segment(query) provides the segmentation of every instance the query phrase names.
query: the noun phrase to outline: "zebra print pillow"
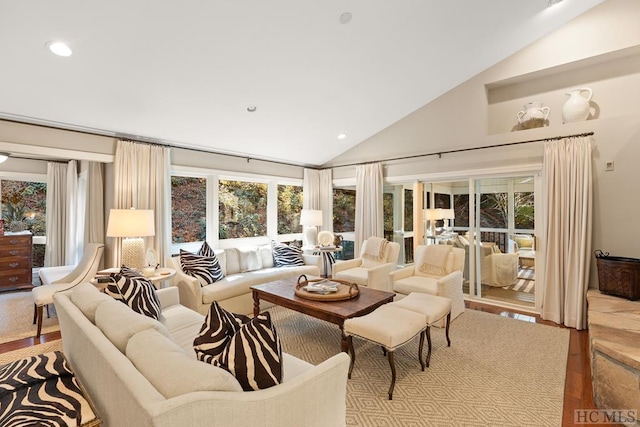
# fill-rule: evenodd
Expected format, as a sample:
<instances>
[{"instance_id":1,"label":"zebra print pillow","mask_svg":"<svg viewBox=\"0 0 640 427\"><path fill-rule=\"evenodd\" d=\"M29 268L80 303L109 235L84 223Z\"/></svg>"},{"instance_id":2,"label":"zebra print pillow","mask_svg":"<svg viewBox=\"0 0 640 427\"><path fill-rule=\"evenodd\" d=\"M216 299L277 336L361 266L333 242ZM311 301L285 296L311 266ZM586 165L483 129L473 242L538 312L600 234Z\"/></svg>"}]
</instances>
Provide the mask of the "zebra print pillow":
<instances>
[{"instance_id":1,"label":"zebra print pillow","mask_svg":"<svg viewBox=\"0 0 640 427\"><path fill-rule=\"evenodd\" d=\"M300 266L305 265L302 255L302 249L295 246L290 246L282 243L276 242L272 242L274 262L275 267Z\"/></svg>"},{"instance_id":2,"label":"zebra print pillow","mask_svg":"<svg viewBox=\"0 0 640 427\"><path fill-rule=\"evenodd\" d=\"M106 287L105 292L115 299L124 303L136 312L152 318L158 321L160 314L161 308L159 299L156 292L156 289L152 282L142 276L132 277L123 276L119 273L111 274L112 281Z\"/></svg>"},{"instance_id":3,"label":"zebra print pillow","mask_svg":"<svg viewBox=\"0 0 640 427\"><path fill-rule=\"evenodd\" d=\"M141 272L137 270L123 265L124 266L121 266L119 274L124 277L133 278L140 277L144 277L142 273Z\"/></svg>"},{"instance_id":4,"label":"zebra print pillow","mask_svg":"<svg viewBox=\"0 0 640 427\"><path fill-rule=\"evenodd\" d=\"M234 375L245 391L264 389L282 383L282 353L281 344L268 312L264 312L247 322L234 334L218 359L214 364L222 367Z\"/></svg>"},{"instance_id":5,"label":"zebra print pillow","mask_svg":"<svg viewBox=\"0 0 640 427\"><path fill-rule=\"evenodd\" d=\"M215 255L214 250L210 247L206 241L204 241L200 249L198 250L197 255L199 255L209 257L214 257Z\"/></svg>"},{"instance_id":6,"label":"zebra print pillow","mask_svg":"<svg viewBox=\"0 0 640 427\"><path fill-rule=\"evenodd\" d=\"M57 351L21 359L0 367L0 425L8 427L34 425L56 427L76 426L84 425L96 418L88 402L84 397L75 377L69 367L62 353Z\"/></svg>"},{"instance_id":7,"label":"zebra print pillow","mask_svg":"<svg viewBox=\"0 0 640 427\"><path fill-rule=\"evenodd\" d=\"M198 335L195 339L193 345L198 359L204 362L212 364L217 360L233 335L240 329L242 325L250 320L247 316L240 315L228 312L219 306L218 302L214 301L211 305L208 313Z\"/></svg>"},{"instance_id":8,"label":"zebra print pillow","mask_svg":"<svg viewBox=\"0 0 640 427\"><path fill-rule=\"evenodd\" d=\"M194 254L181 249L180 252L180 262L182 270L188 275L197 278L202 287L220 280L224 278L222 271L217 258L214 253L212 257Z\"/></svg>"}]
</instances>

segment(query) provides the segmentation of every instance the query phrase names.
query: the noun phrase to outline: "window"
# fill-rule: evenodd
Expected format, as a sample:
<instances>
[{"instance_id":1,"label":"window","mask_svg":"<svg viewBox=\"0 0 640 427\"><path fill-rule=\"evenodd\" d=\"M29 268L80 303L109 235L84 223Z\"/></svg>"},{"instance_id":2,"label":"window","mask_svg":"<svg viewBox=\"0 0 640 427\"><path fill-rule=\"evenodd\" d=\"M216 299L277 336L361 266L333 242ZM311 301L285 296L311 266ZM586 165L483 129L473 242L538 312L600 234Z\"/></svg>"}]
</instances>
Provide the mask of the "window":
<instances>
[{"instance_id":1,"label":"window","mask_svg":"<svg viewBox=\"0 0 640 427\"><path fill-rule=\"evenodd\" d=\"M15 180L2 180L0 184L1 189L2 211L2 217L5 231L16 232L27 230L31 232L34 236L46 236L46 183L42 182L14 181ZM44 261L45 244L34 244L33 249L33 267L43 267Z\"/></svg>"},{"instance_id":2,"label":"window","mask_svg":"<svg viewBox=\"0 0 640 427\"><path fill-rule=\"evenodd\" d=\"M347 189L334 188L333 195L333 226L334 232L355 232L355 197L356 191Z\"/></svg>"},{"instance_id":3,"label":"window","mask_svg":"<svg viewBox=\"0 0 640 427\"><path fill-rule=\"evenodd\" d=\"M172 243L181 243L203 241L206 239L206 178L201 178L177 176L171 176Z\"/></svg>"},{"instance_id":4,"label":"window","mask_svg":"<svg viewBox=\"0 0 640 427\"><path fill-rule=\"evenodd\" d=\"M413 190L409 189L404 189L404 231L413 231Z\"/></svg>"},{"instance_id":5,"label":"window","mask_svg":"<svg viewBox=\"0 0 640 427\"><path fill-rule=\"evenodd\" d=\"M534 192L514 192L514 201L515 209L514 214L515 218L515 229L535 230L534 211Z\"/></svg>"},{"instance_id":6,"label":"window","mask_svg":"<svg viewBox=\"0 0 640 427\"><path fill-rule=\"evenodd\" d=\"M480 227L485 228L491 228L506 229L508 222L508 193L497 192L495 193L483 193L480 197L480 206L481 210L480 221Z\"/></svg>"},{"instance_id":7,"label":"window","mask_svg":"<svg viewBox=\"0 0 640 427\"><path fill-rule=\"evenodd\" d=\"M303 202L303 190L302 186L290 185L278 185L278 202L277 206L278 218L277 232L279 235L299 233L301 230L299 221Z\"/></svg>"},{"instance_id":8,"label":"window","mask_svg":"<svg viewBox=\"0 0 640 427\"><path fill-rule=\"evenodd\" d=\"M455 194L454 197L454 203L455 227L469 227L469 194Z\"/></svg>"},{"instance_id":9,"label":"window","mask_svg":"<svg viewBox=\"0 0 640 427\"><path fill-rule=\"evenodd\" d=\"M219 208L219 239L255 237L267 235L267 193L268 185L263 183L229 180L220 179L219 184L218 202Z\"/></svg>"},{"instance_id":10,"label":"window","mask_svg":"<svg viewBox=\"0 0 640 427\"><path fill-rule=\"evenodd\" d=\"M393 241L394 223L394 200L392 193L383 193L383 228L384 236L388 241Z\"/></svg>"}]
</instances>

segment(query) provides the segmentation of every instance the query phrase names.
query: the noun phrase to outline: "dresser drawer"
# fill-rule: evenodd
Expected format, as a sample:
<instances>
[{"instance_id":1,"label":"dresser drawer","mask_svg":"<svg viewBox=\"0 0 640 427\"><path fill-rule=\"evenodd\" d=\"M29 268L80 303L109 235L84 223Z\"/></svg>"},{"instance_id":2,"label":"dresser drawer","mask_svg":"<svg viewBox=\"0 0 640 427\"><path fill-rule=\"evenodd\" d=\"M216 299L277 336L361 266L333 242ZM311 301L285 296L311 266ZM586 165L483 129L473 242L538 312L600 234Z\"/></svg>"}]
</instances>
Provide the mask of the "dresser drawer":
<instances>
[{"instance_id":1,"label":"dresser drawer","mask_svg":"<svg viewBox=\"0 0 640 427\"><path fill-rule=\"evenodd\" d=\"M13 256L9 257L0 257L0 270L14 271L20 269L27 269L31 268L31 260L29 257L21 256Z\"/></svg>"},{"instance_id":2,"label":"dresser drawer","mask_svg":"<svg viewBox=\"0 0 640 427\"><path fill-rule=\"evenodd\" d=\"M21 270L9 271L0 271L0 285L16 285L28 283L32 283L32 273L31 269L19 269Z\"/></svg>"},{"instance_id":3,"label":"dresser drawer","mask_svg":"<svg viewBox=\"0 0 640 427\"><path fill-rule=\"evenodd\" d=\"M24 257L31 258L31 246L0 246L0 258L9 257Z\"/></svg>"}]
</instances>

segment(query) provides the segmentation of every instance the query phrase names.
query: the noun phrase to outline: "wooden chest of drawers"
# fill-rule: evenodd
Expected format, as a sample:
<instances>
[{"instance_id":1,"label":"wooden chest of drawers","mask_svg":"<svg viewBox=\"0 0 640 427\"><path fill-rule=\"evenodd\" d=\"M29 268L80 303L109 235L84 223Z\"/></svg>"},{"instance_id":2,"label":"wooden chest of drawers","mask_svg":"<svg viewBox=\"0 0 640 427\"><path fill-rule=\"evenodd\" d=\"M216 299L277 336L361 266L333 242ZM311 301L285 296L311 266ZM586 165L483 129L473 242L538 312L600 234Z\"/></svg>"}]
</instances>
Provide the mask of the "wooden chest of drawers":
<instances>
[{"instance_id":1,"label":"wooden chest of drawers","mask_svg":"<svg viewBox=\"0 0 640 427\"><path fill-rule=\"evenodd\" d=\"M0 290L5 290L29 287L32 287L32 236L29 234L17 234L0 236Z\"/></svg>"}]
</instances>

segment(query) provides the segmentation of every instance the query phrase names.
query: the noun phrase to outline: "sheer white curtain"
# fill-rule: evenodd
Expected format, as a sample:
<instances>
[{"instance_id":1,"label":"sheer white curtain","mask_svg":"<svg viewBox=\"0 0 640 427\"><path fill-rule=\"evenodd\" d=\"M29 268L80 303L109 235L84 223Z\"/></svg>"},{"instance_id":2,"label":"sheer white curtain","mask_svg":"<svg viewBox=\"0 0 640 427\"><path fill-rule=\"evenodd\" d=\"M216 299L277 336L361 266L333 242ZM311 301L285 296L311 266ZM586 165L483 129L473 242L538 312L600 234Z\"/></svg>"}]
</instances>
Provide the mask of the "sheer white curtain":
<instances>
[{"instance_id":1,"label":"sheer white curtain","mask_svg":"<svg viewBox=\"0 0 640 427\"><path fill-rule=\"evenodd\" d=\"M131 142L122 140L117 142L114 164L115 184L114 209L128 209L132 207L139 209L154 209L155 221L155 236L145 238L145 249L153 248L156 252L159 260L165 260L170 257L171 229L170 190L170 149L166 147ZM120 265L120 238L115 238L111 258L116 265Z\"/></svg>"},{"instance_id":2,"label":"sheer white curtain","mask_svg":"<svg viewBox=\"0 0 640 427\"><path fill-rule=\"evenodd\" d=\"M356 198L355 221L355 253L357 257L360 252L362 242L372 236L384 237L383 226L383 167L381 163L371 163L373 164L358 165L356 169Z\"/></svg>"},{"instance_id":3,"label":"sheer white curtain","mask_svg":"<svg viewBox=\"0 0 640 427\"><path fill-rule=\"evenodd\" d=\"M542 315L543 319L579 329L586 329L586 293L588 286L591 256L592 198L592 165L591 161L592 141L590 137L578 137L554 141L546 141L544 152L544 182L546 194L545 235L547 244L546 257L546 269L544 280Z\"/></svg>"},{"instance_id":4,"label":"sheer white curtain","mask_svg":"<svg viewBox=\"0 0 640 427\"><path fill-rule=\"evenodd\" d=\"M77 183L77 169L75 160L68 163L48 162L47 167L46 223L47 237L45 252L44 266L71 265L77 263L77 254L76 225L75 221L76 217Z\"/></svg>"},{"instance_id":5,"label":"sheer white curtain","mask_svg":"<svg viewBox=\"0 0 640 427\"><path fill-rule=\"evenodd\" d=\"M333 231L333 196L332 173L331 169L318 170L312 169L304 169L303 190L303 208L307 209L322 210L323 216L323 223L322 230Z\"/></svg>"}]
</instances>

